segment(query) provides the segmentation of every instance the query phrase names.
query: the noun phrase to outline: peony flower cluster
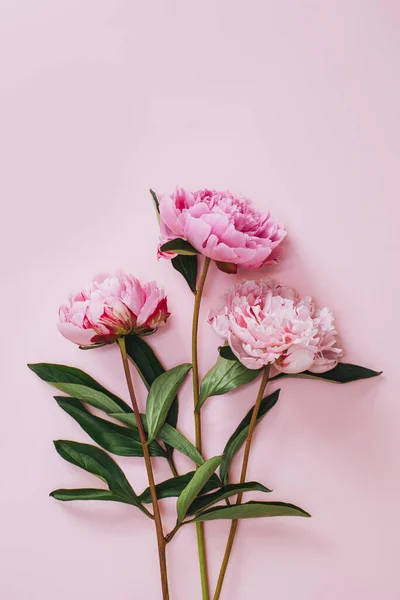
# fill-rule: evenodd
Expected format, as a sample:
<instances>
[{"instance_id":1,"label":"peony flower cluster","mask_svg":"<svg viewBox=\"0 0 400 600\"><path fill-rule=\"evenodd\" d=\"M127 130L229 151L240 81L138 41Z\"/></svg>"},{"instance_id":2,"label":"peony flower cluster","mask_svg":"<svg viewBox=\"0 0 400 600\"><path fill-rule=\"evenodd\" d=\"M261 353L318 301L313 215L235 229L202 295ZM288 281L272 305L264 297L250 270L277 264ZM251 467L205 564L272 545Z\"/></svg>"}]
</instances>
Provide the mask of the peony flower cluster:
<instances>
[{"instance_id":1,"label":"peony flower cluster","mask_svg":"<svg viewBox=\"0 0 400 600\"><path fill-rule=\"evenodd\" d=\"M280 371L291 374L308 370L315 373L322 373L335 367L343 352L338 346L337 333L332 312L327 308L317 309L310 297L299 298L292 288L279 285L270 278L261 282L249 281L236 285L226 294L224 306L219 310L210 313L209 320L217 334L228 342L233 352L243 365L250 369L258 369L268 364L272 364Z\"/></svg>"},{"instance_id":2,"label":"peony flower cluster","mask_svg":"<svg viewBox=\"0 0 400 600\"><path fill-rule=\"evenodd\" d=\"M136 278L129 274L118 273L114 276L104 275L97 276L87 288L75 294L70 295L68 304L61 306L59 314L58 330L69 340L80 345L88 345L112 343L119 337L133 333L140 335L145 335L153 332L163 325L169 316L166 297L164 291L156 286L155 282L141 284Z\"/></svg>"},{"instance_id":3,"label":"peony flower cluster","mask_svg":"<svg viewBox=\"0 0 400 600\"><path fill-rule=\"evenodd\" d=\"M276 219L268 213L261 213L254 208L250 200L242 196L235 196L228 191L222 192L205 189L194 192L190 192L178 187L171 196L165 195L159 198L160 223L162 243L178 238L186 240L200 253L217 262L229 263L248 269L257 269L276 261L277 248L287 233ZM158 254L171 259L174 255L162 252Z\"/></svg>"}]
</instances>

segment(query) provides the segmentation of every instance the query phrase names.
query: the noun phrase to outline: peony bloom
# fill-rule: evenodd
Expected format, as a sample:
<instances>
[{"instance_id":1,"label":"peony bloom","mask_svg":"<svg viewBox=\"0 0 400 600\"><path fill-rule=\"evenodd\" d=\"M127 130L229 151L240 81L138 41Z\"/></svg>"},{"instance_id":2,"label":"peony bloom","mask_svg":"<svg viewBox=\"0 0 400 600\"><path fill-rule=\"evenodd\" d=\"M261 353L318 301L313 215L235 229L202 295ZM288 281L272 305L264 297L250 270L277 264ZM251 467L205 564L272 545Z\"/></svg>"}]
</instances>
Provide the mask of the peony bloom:
<instances>
[{"instance_id":1,"label":"peony bloom","mask_svg":"<svg viewBox=\"0 0 400 600\"><path fill-rule=\"evenodd\" d=\"M59 317L58 328L64 337L79 345L88 345L110 343L114 342L117 338L132 333L143 335L151 333L164 324L169 315L167 307L167 300L163 290L157 287L155 282L142 284L132 275L119 273L115 276L103 275L97 276L86 289L76 294L70 294L68 304L61 306L59 310Z\"/></svg>"},{"instance_id":2,"label":"peony bloom","mask_svg":"<svg viewBox=\"0 0 400 600\"><path fill-rule=\"evenodd\" d=\"M225 304L221 309L210 313L209 320L217 334L229 343L232 350L243 365L250 369L258 369L268 364L272 364L280 371L287 373L299 373L306 370L317 373L322 373L335 367L343 352L337 345L337 335L332 314L327 308L316 309L310 296L300 299L292 288L281 286L272 280L268 279L260 282L250 281L235 285L225 296Z\"/></svg>"},{"instance_id":3,"label":"peony bloom","mask_svg":"<svg viewBox=\"0 0 400 600\"><path fill-rule=\"evenodd\" d=\"M229 263L248 269L257 269L276 261L276 249L286 235L285 229L268 213L261 213L254 208L250 200L242 196L235 196L229 192L221 192L204 189L192 193L178 187L171 196L164 195L159 198L160 223L162 243L178 238L186 240L200 253L218 262ZM160 252L159 255L170 258L174 255Z\"/></svg>"}]
</instances>

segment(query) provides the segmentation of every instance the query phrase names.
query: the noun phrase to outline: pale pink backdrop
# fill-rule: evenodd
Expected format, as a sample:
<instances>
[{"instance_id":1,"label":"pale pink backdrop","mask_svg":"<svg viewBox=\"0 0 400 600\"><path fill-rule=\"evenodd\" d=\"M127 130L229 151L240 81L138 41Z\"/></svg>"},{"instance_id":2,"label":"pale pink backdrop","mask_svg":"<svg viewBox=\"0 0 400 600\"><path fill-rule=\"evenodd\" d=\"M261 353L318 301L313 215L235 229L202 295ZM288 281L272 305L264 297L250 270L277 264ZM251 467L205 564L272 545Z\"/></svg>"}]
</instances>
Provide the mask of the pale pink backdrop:
<instances>
[{"instance_id":1,"label":"pale pink backdrop","mask_svg":"<svg viewBox=\"0 0 400 600\"><path fill-rule=\"evenodd\" d=\"M160 598L154 534L151 524L130 507L97 503L58 503L47 496L56 487L92 486L94 478L64 462L51 447L53 438L89 439L52 399L52 390L27 371L26 362L53 361L82 367L119 394L127 396L116 347L85 353L59 336L55 326L58 305L96 272L124 268L144 278L156 278L168 291L172 315L167 329L150 340L167 366L189 360L191 292L167 262L156 262L157 225L148 190L169 191L178 183L192 188L211 186L244 193L283 217L289 232L283 264L272 273L335 310L347 360L385 370L382 378L341 386L305 381L285 381L280 401L257 431L249 476L274 488L273 498L297 503L311 512L313 519L253 520L241 524L223 595L223 599L326 600L396 600L400 597L399 558L399 322L398 311L399 207L400 4L395 0L213 1L2 0L0 7L0 116L2 231L2 392L0 428L1 483L1 598L5 600L131 600ZM220 453L228 436L254 401L255 386L249 386L242 392L209 400L204 410L206 456ZM172 600L200 600L194 529L187 526L170 546L169 561ZM228 529L226 521L207 526L211 579L215 583ZM205 323L201 332L201 373L214 363L218 341ZM233 279L213 270L207 285L203 315ZM190 385L182 390L180 429L192 437ZM139 459L122 459L138 492L145 486L144 471ZM169 524L173 522L174 501L162 503ZM156 462L157 480L169 476L164 462ZM186 460L178 460L182 471L190 466ZM138 381L141 403L145 392Z\"/></svg>"}]
</instances>

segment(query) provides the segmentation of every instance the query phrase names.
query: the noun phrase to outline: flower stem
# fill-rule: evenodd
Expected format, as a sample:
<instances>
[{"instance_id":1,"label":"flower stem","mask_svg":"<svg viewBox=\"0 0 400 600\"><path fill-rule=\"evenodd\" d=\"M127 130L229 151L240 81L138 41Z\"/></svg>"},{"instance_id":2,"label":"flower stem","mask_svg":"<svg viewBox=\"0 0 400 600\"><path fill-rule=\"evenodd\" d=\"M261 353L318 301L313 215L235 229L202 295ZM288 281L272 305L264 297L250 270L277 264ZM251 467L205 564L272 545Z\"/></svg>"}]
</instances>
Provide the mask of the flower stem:
<instances>
[{"instance_id":1,"label":"flower stem","mask_svg":"<svg viewBox=\"0 0 400 600\"><path fill-rule=\"evenodd\" d=\"M258 414L268 380L269 376L270 365L267 365L264 369L261 383L254 408L249 426L244 453L244 454L240 479L240 483L244 483L246 479L247 470L250 452L251 444L255 427L256 426ZM214 594L213 600L219 600L228 564L232 550L238 524L238 520L233 520L231 526L226 548L218 579L216 590ZM237 498L236 505L241 504L243 494L239 493Z\"/></svg>"},{"instance_id":2,"label":"flower stem","mask_svg":"<svg viewBox=\"0 0 400 600\"><path fill-rule=\"evenodd\" d=\"M199 400L199 393L200 389L199 382L198 357L198 330L200 306L205 282L211 259L206 256L195 295L193 315L192 332L192 355L193 377L194 418L195 426L195 444L198 451L202 454L201 416L200 410L196 410ZM200 569L202 593L203 600L208 600L210 598L205 544L203 523L196 523L197 538Z\"/></svg>"},{"instance_id":3,"label":"flower stem","mask_svg":"<svg viewBox=\"0 0 400 600\"><path fill-rule=\"evenodd\" d=\"M180 529L182 525L181 523L177 523L176 525L170 533L165 536L165 542L168 543L170 542L179 530Z\"/></svg>"},{"instance_id":4,"label":"flower stem","mask_svg":"<svg viewBox=\"0 0 400 600\"><path fill-rule=\"evenodd\" d=\"M179 475L176 468L173 458L170 454L167 459L172 473L174 477L178 477Z\"/></svg>"},{"instance_id":5,"label":"flower stem","mask_svg":"<svg viewBox=\"0 0 400 600\"><path fill-rule=\"evenodd\" d=\"M168 582L166 560L166 544L164 538L160 511L157 499L154 477L151 462L146 436L141 419L140 413L135 394L131 377L126 349L125 338L123 337L118 339L125 374L134 413L136 418L140 439L142 445L144 458L147 472L151 496L152 501L157 538L159 559L163 600L169 600Z\"/></svg>"}]
</instances>

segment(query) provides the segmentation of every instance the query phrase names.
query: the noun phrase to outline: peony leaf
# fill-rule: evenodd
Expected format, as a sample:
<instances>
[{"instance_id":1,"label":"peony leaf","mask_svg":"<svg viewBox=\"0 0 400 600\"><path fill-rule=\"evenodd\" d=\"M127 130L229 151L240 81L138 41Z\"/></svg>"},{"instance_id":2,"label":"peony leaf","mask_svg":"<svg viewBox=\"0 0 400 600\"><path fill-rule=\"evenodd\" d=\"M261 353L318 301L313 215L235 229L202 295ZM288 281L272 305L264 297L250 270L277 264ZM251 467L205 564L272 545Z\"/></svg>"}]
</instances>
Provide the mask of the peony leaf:
<instances>
[{"instance_id":1,"label":"peony leaf","mask_svg":"<svg viewBox=\"0 0 400 600\"><path fill-rule=\"evenodd\" d=\"M143 457L143 450L139 435L138 430L120 426L95 416L88 412L78 399L58 396L55 399L59 406L76 421L89 436L98 444L107 451L120 456ZM157 456L166 458L166 452L157 442L153 441L149 446L149 451L152 456ZM123 413L127 416L134 416L133 414Z\"/></svg>"},{"instance_id":2,"label":"peony leaf","mask_svg":"<svg viewBox=\"0 0 400 600\"><path fill-rule=\"evenodd\" d=\"M116 411L119 405L110 398L107 395L82 385L76 384L54 383L52 385L59 390L88 404L107 413L114 412Z\"/></svg>"},{"instance_id":3,"label":"peony leaf","mask_svg":"<svg viewBox=\"0 0 400 600\"><path fill-rule=\"evenodd\" d=\"M171 497L178 497L192 479L196 471L192 471L183 475L169 479L156 485L157 497L159 499ZM220 480L214 473L201 490L202 493L210 492L220 486ZM140 501L145 504L151 503L151 498L150 489L146 488L139 497Z\"/></svg>"},{"instance_id":4,"label":"peony leaf","mask_svg":"<svg viewBox=\"0 0 400 600\"><path fill-rule=\"evenodd\" d=\"M156 211L156 213L159 221L160 210L159 209L159 204L157 196L155 192L151 189L149 190L153 200Z\"/></svg>"},{"instance_id":5,"label":"peony leaf","mask_svg":"<svg viewBox=\"0 0 400 600\"><path fill-rule=\"evenodd\" d=\"M50 496L60 501L88 500L92 500L113 501L127 504L136 505L135 503L122 496L120 496L108 490L85 488L79 489L57 489L50 493Z\"/></svg>"},{"instance_id":6,"label":"peony leaf","mask_svg":"<svg viewBox=\"0 0 400 600\"><path fill-rule=\"evenodd\" d=\"M129 413L133 411L125 402L102 386L90 376L79 369L63 365L47 363L38 363L36 364L28 364L28 367L39 377L54 387L91 405L105 412L119 412L121 411Z\"/></svg>"},{"instance_id":7,"label":"peony leaf","mask_svg":"<svg viewBox=\"0 0 400 600\"><path fill-rule=\"evenodd\" d=\"M240 386L253 381L261 373L261 369L257 370L251 370L242 365L239 361L226 360L225 358L219 357L216 363L208 372L203 379L201 385L199 402L196 408L198 411L208 397L224 394L235 389Z\"/></svg>"},{"instance_id":8,"label":"peony leaf","mask_svg":"<svg viewBox=\"0 0 400 600\"><path fill-rule=\"evenodd\" d=\"M269 379L274 380L285 378L297 378L314 379L341 384L374 377L381 375L383 371L375 371L361 366L339 362L334 368L329 371L322 373L314 373L307 371L295 374L280 373ZM220 356L228 360L235 361L239 361L228 344L219 348L219 352Z\"/></svg>"},{"instance_id":9,"label":"peony leaf","mask_svg":"<svg viewBox=\"0 0 400 600\"><path fill-rule=\"evenodd\" d=\"M244 443L246 439L254 407L246 414L246 415L227 442L223 452L223 457L220 468L220 476L223 484L227 484L229 480L229 467L235 455ZM276 390L261 401L256 424L260 422L268 411L275 405L279 397L280 390Z\"/></svg>"},{"instance_id":10,"label":"peony leaf","mask_svg":"<svg viewBox=\"0 0 400 600\"><path fill-rule=\"evenodd\" d=\"M193 365L186 363L173 368L158 376L151 386L148 395L146 409L146 415L148 427L148 437L149 443L155 439L159 430L164 423L169 410L180 386L183 382Z\"/></svg>"},{"instance_id":11,"label":"peony leaf","mask_svg":"<svg viewBox=\"0 0 400 600\"><path fill-rule=\"evenodd\" d=\"M55 447L59 455L65 460L100 478L108 484L110 491L122 498L128 503L141 507L140 502L121 469L113 459L105 452L99 448L88 444L84 444L66 440L59 440L54 442Z\"/></svg>"},{"instance_id":12,"label":"peony leaf","mask_svg":"<svg viewBox=\"0 0 400 600\"><path fill-rule=\"evenodd\" d=\"M178 430L167 423L164 423L158 432L157 437L166 444L174 448L191 459L195 464L200 465L204 464L204 460L200 453L190 441L181 433Z\"/></svg>"},{"instance_id":13,"label":"peony leaf","mask_svg":"<svg viewBox=\"0 0 400 600\"><path fill-rule=\"evenodd\" d=\"M203 464L204 460L199 452L187 438L175 428L165 422L157 433L157 438L166 444L176 449L199 465ZM109 415L132 427L137 427L135 414L117 413ZM142 423L146 432L148 431L146 415L141 415Z\"/></svg>"},{"instance_id":14,"label":"peony leaf","mask_svg":"<svg viewBox=\"0 0 400 600\"><path fill-rule=\"evenodd\" d=\"M130 358L133 362L148 390L158 376L165 372L165 370L149 344L139 336L131 335L125 338L127 352ZM176 396L167 414L166 423L176 428L178 417L178 399ZM171 457L173 452L172 447L167 444L167 454Z\"/></svg>"},{"instance_id":15,"label":"peony leaf","mask_svg":"<svg viewBox=\"0 0 400 600\"><path fill-rule=\"evenodd\" d=\"M200 466L187 485L183 490L180 495L177 502L177 515L178 523L181 523L185 517L190 506L196 497L204 487L207 482L212 476L220 464L222 459L220 455L207 460L202 466Z\"/></svg>"},{"instance_id":16,"label":"peony leaf","mask_svg":"<svg viewBox=\"0 0 400 600\"><path fill-rule=\"evenodd\" d=\"M185 255L179 254L171 260L173 266L184 278L188 284L192 292L196 293L197 278L198 270L198 259L196 255Z\"/></svg>"},{"instance_id":17,"label":"peony leaf","mask_svg":"<svg viewBox=\"0 0 400 600\"><path fill-rule=\"evenodd\" d=\"M245 483L229 484L214 492L200 496L193 501L187 512L188 515L195 514L208 508L217 503L236 494L252 491L270 492L272 491L259 483L255 482L247 482Z\"/></svg>"},{"instance_id":18,"label":"peony leaf","mask_svg":"<svg viewBox=\"0 0 400 600\"><path fill-rule=\"evenodd\" d=\"M229 345L225 345L218 348L219 353L221 357L227 360L240 362L239 360L233 352L230 346Z\"/></svg>"},{"instance_id":19,"label":"peony leaf","mask_svg":"<svg viewBox=\"0 0 400 600\"><path fill-rule=\"evenodd\" d=\"M237 519L260 518L265 517L288 516L311 517L309 513L294 505L281 502L259 502L251 501L251 502L235 505L218 507L212 508L200 514L190 521L186 521L186 523L201 522L222 519L236 520Z\"/></svg>"},{"instance_id":20,"label":"peony leaf","mask_svg":"<svg viewBox=\"0 0 400 600\"><path fill-rule=\"evenodd\" d=\"M160 252L166 252L174 254L191 255L197 255L198 251L187 241L181 238L176 238L163 244L160 248Z\"/></svg>"},{"instance_id":21,"label":"peony leaf","mask_svg":"<svg viewBox=\"0 0 400 600\"><path fill-rule=\"evenodd\" d=\"M149 344L141 337L134 335L130 335L125 337L126 350L129 357L135 365L136 368L147 389L149 389L152 384L158 376L165 372L165 370Z\"/></svg>"},{"instance_id":22,"label":"peony leaf","mask_svg":"<svg viewBox=\"0 0 400 600\"><path fill-rule=\"evenodd\" d=\"M333 369L324 373L314 373L307 371L296 374L291 374L281 373L270 379L273 380L279 379L287 377L296 378L316 379L329 382L342 384L356 381L362 379L366 379L378 376L382 374L382 371L376 371L360 366L347 363L343 363L339 362Z\"/></svg>"}]
</instances>

